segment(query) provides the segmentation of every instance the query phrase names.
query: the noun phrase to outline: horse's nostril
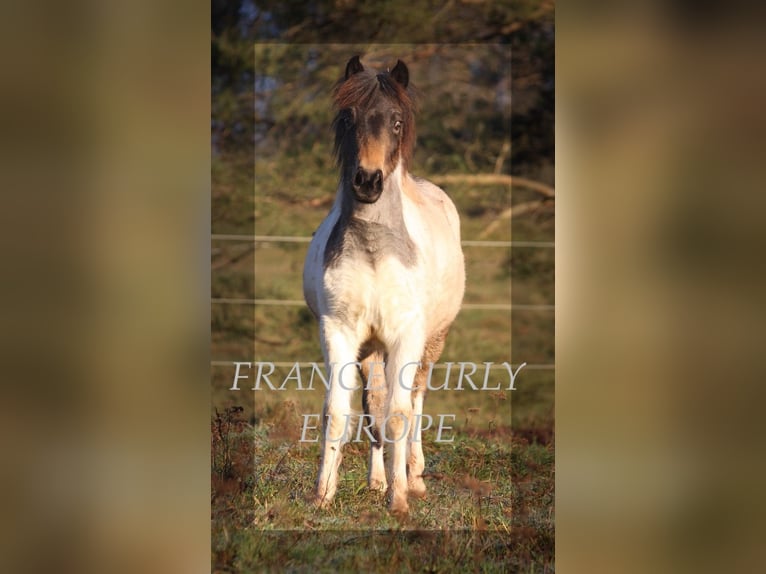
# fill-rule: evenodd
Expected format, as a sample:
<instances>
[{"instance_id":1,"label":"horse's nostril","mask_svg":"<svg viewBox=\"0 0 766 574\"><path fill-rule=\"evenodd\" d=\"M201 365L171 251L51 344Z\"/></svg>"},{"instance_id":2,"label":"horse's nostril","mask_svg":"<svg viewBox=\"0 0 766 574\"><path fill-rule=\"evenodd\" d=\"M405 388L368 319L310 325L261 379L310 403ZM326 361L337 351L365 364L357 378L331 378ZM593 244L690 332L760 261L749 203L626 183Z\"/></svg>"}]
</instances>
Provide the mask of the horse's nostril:
<instances>
[{"instance_id":1,"label":"horse's nostril","mask_svg":"<svg viewBox=\"0 0 766 574\"><path fill-rule=\"evenodd\" d=\"M373 182L376 185L380 183L382 179L382 172L381 170L377 170L374 177Z\"/></svg>"},{"instance_id":2,"label":"horse's nostril","mask_svg":"<svg viewBox=\"0 0 766 574\"><path fill-rule=\"evenodd\" d=\"M354 178L354 182L353 182L355 186L359 187L363 185L365 180L363 172L361 170L357 171Z\"/></svg>"}]
</instances>

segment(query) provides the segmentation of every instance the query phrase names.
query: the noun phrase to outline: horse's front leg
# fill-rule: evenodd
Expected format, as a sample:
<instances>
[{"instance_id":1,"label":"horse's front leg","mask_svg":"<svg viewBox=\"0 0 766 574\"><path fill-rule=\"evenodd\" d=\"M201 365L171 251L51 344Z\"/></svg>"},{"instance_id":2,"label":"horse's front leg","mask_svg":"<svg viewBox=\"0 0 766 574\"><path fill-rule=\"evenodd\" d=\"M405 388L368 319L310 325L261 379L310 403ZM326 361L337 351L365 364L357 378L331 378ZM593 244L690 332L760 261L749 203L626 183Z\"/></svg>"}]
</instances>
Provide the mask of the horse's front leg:
<instances>
[{"instance_id":1,"label":"horse's front leg","mask_svg":"<svg viewBox=\"0 0 766 574\"><path fill-rule=\"evenodd\" d=\"M321 330L322 340L330 380L323 410L323 427L320 444L321 458L316 487L315 503L325 508L333 499L337 490L338 472L342 456L341 448L349 439L352 412L351 405L352 390L357 387L355 362L358 345L352 331L328 319L323 318Z\"/></svg>"},{"instance_id":2,"label":"horse's front leg","mask_svg":"<svg viewBox=\"0 0 766 574\"><path fill-rule=\"evenodd\" d=\"M389 361L386 367L386 378L388 382L388 393L389 397L385 429L385 441L389 443L387 447L386 472L389 489L389 502L391 513L405 515L409 512L407 469L409 438L413 415L412 390L418 361L420 360L423 346L423 342L415 338L408 338L401 341L389 354Z\"/></svg>"}]
</instances>

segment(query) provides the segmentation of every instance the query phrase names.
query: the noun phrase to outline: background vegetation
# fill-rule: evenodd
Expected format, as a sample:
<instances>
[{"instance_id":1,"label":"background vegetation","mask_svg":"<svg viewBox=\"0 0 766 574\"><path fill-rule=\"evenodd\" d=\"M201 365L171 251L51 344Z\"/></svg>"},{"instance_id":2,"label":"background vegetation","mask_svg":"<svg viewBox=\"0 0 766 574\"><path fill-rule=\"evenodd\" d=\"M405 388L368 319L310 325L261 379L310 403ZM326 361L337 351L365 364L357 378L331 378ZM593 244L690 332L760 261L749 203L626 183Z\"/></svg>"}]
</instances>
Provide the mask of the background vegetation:
<instances>
[{"instance_id":1,"label":"background vegetation","mask_svg":"<svg viewBox=\"0 0 766 574\"><path fill-rule=\"evenodd\" d=\"M330 208L338 178L331 156L330 91L350 56L362 53L364 64L380 69L404 59L421 97L414 173L442 184L460 209L464 239L553 242L553 200L538 190L509 185L501 176L523 176L553 186L553 5L545 2L449 2L443 6L392 2L384 12L354 1L295 3L213 2L212 234L310 236ZM317 444L300 442L301 414L321 412L322 392L270 391L229 390L233 375L232 360L321 361L316 322L305 307L214 303L212 309L212 535L214 570L375 571L551 571L553 567L553 369L522 370L515 392L431 392L426 402L426 413L455 413L455 443L436 445L430 432L424 440L429 499L413 503L410 519L400 524L388 516L381 496L365 490L366 444L346 445L338 496L332 510L319 512L304 502L313 487L318 458ZM510 311L464 309L453 327L442 361L554 363L552 311L533 308ZM213 240L212 298L300 300L305 243L261 243ZM549 247L466 247L467 303L553 304L554 250ZM454 176L493 175L490 185ZM327 32L344 29L343 43L330 43Z\"/></svg>"}]
</instances>

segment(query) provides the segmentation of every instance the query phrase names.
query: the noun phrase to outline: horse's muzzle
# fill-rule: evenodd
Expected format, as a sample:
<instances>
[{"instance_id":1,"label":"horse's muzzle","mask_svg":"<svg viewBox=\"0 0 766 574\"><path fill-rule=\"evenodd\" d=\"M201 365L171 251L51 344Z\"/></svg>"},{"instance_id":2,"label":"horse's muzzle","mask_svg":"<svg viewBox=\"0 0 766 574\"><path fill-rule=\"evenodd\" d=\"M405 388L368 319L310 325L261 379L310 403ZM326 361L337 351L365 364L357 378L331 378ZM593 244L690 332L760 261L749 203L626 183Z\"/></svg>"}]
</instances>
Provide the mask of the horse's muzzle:
<instances>
[{"instance_id":1,"label":"horse's muzzle","mask_svg":"<svg viewBox=\"0 0 766 574\"><path fill-rule=\"evenodd\" d=\"M375 203L379 198L382 192L382 187L383 175L381 169L371 172L359 167L353 179L352 186L356 199L361 202L368 203Z\"/></svg>"}]
</instances>

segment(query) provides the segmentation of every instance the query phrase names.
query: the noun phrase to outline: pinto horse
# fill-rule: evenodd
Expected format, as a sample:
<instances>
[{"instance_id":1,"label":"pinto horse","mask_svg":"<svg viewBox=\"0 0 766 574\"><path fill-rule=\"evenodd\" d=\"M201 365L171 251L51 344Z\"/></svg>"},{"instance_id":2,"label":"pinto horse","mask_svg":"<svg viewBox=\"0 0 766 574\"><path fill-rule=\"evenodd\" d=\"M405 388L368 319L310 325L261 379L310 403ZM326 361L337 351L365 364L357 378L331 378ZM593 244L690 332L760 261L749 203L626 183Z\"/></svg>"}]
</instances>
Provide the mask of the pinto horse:
<instances>
[{"instance_id":1,"label":"pinto horse","mask_svg":"<svg viewBox=\"0 0 766 574\"><path fill-rule=\"evenodd\" d=\"M422 477L424 462L420 428L429 364L439 360L448 330L459 311L465 288L464 256L461 249L459 216L453 203L442 189L409 173L415 138L415 104L408 69L401 60L388 72L378 73L364 68L357 55L348 61L343 79L335 86L335 151L341 175L335 202L311 241L303 272L304 299L317 319L328 376L328 389L322 416L321 457L314 502L320 506L329 505L336 492L342 445L348 441L352 391L357 388L356 369L361 373L365 431L371 440L368 485L385 492L392 514L408 514L408 495L425 497L426 487Z\"/></svg>"}]
</instances>

